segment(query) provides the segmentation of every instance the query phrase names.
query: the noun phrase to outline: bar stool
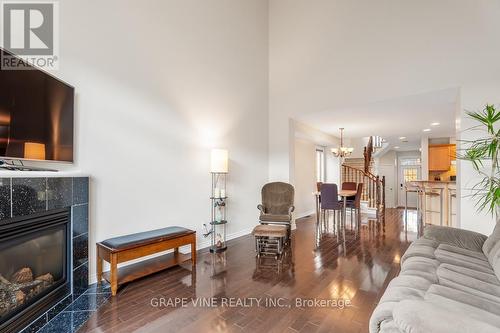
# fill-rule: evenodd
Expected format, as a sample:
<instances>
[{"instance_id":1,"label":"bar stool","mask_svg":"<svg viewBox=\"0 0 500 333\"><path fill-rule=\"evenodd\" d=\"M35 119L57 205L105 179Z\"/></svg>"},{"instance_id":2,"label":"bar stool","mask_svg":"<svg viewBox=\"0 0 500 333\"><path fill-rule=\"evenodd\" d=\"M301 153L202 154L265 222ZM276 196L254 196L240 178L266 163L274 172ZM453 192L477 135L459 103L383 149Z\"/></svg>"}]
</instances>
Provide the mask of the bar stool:
<instances>
[{"instance_id":1,"label":"bar stool","mask_svg":"<svg viewBox=\"0 0 500 333\"><path fill-rule=\"evenodd\" d=\"M453 213L453 198L456 198L456 189L450 188L448 186L448 201L449 199L448 206L448 226L453 226L453 221L452 219L454 214Z\"/></svg>"},{"instance_id":2,"label":"bar stool","mask_svg":"<svg viewBox=\"0 0 500 333\"><path fill-rule=\"evenodd\" d=\"M423 207L424 223L427 223L427 213L439 213L440 215L440 226L443 226L443 188L435 188L431 186L424 183L423 186ZM427 199L428 195L430 198L439 196L440 203L439 210L440 211L435 211L431 209L427 209Z\"/></svg>"},{"instance_id":3,"label":"bar stool","mask_svg":"<svg viewBox=\"0 0 500 333\"><path fill-rule=\"evenodd\" d=\"M408 230L407 227L408 213L407 215L408 209L408 193L416 193L417 195L417 203L416 207L417 211L417 221L420 214L420 199L421 189L418 183L410 182L405 182L405 230Z\"/></svg>"}]
</instances>

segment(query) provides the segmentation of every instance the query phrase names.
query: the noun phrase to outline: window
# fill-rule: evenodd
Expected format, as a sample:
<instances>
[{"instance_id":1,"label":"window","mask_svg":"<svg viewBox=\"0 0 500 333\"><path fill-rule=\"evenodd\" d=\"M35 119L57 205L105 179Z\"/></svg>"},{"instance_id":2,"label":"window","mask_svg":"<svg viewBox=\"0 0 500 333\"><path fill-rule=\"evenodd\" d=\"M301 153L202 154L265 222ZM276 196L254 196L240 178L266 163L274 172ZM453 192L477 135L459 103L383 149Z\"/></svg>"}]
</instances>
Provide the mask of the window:
<instances>
[{"instance_id":1,"label":"window","mask_svg":"<svg viewBox=\"0 0 500 333\"><path fill-rule=\"evenodd\" d=\"M416 168L404 168L403 170L404 182L407 182L414 181L418 180L418 169Z\"/></svg>"},{"instance_id":2,"label":"window","mask_svg":"<svg viewBox=\"0 0 500 333\"><path fill-rule=\"evenodd\" d=\"M324 182L325 180L325 166L324 153L324 149L322 148L317 148L316 151L316 181L319 182Z\"/></svg>"},{"instance_id":3,"label":"window","mask_svg":"<svg viewBox=\"0 0 500 333\"><path fill-rule=\"evenodd\" d=\"M421 163L421 162L420 158L405 158L400 160L400 164L403 166L407 166L420 165Z\"/></svg>"}]
</instances>

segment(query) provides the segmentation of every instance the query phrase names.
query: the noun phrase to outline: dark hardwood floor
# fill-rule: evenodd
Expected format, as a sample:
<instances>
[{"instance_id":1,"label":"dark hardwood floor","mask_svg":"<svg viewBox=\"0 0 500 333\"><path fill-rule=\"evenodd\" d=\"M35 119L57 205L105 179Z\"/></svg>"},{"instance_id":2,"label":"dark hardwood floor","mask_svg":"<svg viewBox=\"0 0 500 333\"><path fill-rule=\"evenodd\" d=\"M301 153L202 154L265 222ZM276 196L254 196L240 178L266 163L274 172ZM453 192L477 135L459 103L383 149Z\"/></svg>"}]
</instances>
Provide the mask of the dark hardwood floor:
<instances>
[{"instance_id":1,"label":"dark hardwood floor","mask_svg":"<svg viewBox=\"0 0 500 333\"><path fill-rule=\"evenodd\" d=\"M352 231L347 234L347 249L345 254L333 234L325 234L318 250L314 250L314 216L298 220L289 251L278 268L274 259L256 259L254 251L254 239L249 235L231 241L227 252L221 255L199 252L196 274L191 274L190 263L164 271L129 284L120 289L118 295L100 308L80 330L80 332L263 332L367 332L369 317L387 284L399 271L399 259L409 244L417 235L413 232L404 232L403 209L387 209L385 227L365 218L360 237L356 240ZM196 307L191 302L191 298L208 299L214 297L218 300L241 297L247 303L237 307ZM332 307L295 307L295 299L309 299L328 300L347 299L353 304L344 308ZM152 306L161 297L166 301L176 298L185 298L189 300L187 307L174 307L167 303L160 307ZM265 300L279 301L282 307L264 307ZM251 298L262 299L260 306L248 306Z\"/></svg>"}]
</instances>

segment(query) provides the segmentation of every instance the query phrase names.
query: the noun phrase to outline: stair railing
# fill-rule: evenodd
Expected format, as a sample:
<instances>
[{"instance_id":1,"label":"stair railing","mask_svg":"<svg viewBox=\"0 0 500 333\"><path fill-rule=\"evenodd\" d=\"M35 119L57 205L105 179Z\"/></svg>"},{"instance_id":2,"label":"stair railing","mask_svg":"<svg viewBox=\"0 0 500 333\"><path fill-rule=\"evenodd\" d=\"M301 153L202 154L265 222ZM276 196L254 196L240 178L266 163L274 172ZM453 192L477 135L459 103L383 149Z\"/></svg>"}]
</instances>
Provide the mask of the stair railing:
<instances>
[{"instance_id":1,"label":"stair railing","mask_svg":"<svg viewBox=\"0 0 500 333\"><path fill-rule=\"evenodd\" d=\"M342 182L348 182L363 183L363 190L361 200L368 202L368 207L372 208L376 208L378 217L383 217L385 208L385 176L380 177L371 173L343 164L342 167Z\"/></svg>"}]
</instances>

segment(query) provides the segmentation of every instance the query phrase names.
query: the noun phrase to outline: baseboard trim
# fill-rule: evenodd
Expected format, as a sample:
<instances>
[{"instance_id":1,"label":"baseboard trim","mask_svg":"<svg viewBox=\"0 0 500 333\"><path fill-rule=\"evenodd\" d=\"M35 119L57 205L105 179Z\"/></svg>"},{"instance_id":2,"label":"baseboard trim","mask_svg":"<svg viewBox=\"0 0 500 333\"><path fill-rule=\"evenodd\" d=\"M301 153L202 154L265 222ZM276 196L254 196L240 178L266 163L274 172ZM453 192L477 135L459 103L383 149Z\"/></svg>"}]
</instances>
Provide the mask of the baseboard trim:
<instances>
[{"instance_id":1,"label":"baseboard trim","mask_svg":"<svg viewBox=\"0 0 500 333\"><path fill-rule=\"evenodd\" d=\"M313 215L316 213L316 210L309 210L311 211L301 213L297 213L295 219L298 219L303 218L308 216Z\"/></svg>"}]
</instances>

